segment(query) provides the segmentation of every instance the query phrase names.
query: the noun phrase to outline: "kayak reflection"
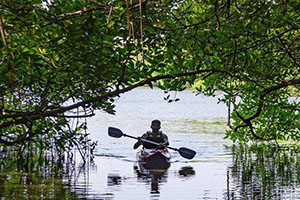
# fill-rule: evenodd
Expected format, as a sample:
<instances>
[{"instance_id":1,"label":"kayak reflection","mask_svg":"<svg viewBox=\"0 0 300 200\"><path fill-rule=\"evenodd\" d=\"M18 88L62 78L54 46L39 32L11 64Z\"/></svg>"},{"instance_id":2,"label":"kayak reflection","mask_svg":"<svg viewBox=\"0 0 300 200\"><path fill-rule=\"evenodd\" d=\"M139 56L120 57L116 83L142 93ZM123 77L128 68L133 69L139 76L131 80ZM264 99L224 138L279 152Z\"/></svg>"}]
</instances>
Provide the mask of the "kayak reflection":
<instances>
[{"instance_id":1,"label":"kayak reflection","mask_svg":"<svg viewBox=\"0 0 300 200\"><path fill-rule=\"evenodd\" d=\"M145 168L145 163L141 162L137 162L134 167L135 171L136 172L138 181L149 183L151 183L151 189L150 193L153 194L159 194L159 184L163 182L167 182L167 171L170 165L166 168L162 169L150 169Z\"/></svg>"},{"instance_id":2,"label":"kayak reflection","mask_svg":"<svg viewBox=\"0 0 300 200\"><path fill-rule=\"evenodd\" d=\"M159 189L159 185L162 183L166 183L167 182L168 174L168 168L166 169L146 169L144 163L138 162L133 166L137 175L137 178L139 182L151 183L151 189L150 193L153 194L158 194L160 193ZM185 166L180 168L181 169L177 172L180 177L188 178L195 175L196 174L194 169L190 166Z\"/></svg>"},{"instance_id":3,"label":"kayak reflection","mask_svg":"<svg viewBox=\"0 0 300 200\"><path fill-rule=\"evenodd\" d=\"M155 194L159 193L159 183L166 180L167 175L167 171L170 166L170 162L169 161L171 157L170 152L166 149L143 149L138 152L137 153L136 158L137 156L137 162L134 168L136 171L138 179L142 180L151 181L151 192L149 193Z\"/></svg>"}]
</instances>

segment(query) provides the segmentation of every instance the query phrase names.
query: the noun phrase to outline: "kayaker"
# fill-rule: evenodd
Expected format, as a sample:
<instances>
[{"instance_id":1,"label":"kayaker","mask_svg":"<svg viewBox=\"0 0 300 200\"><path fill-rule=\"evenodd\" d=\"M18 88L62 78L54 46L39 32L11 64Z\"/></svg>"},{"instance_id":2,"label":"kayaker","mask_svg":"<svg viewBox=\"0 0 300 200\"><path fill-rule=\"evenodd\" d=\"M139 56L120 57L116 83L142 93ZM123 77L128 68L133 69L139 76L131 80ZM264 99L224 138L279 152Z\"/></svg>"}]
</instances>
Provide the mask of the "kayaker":
<instances>
[{"instance_id":1,"label":"kayaker","mask_svg":"<svg viewBox=\"0 0 300 200\"><path fill-rule=\"evenodd\" d=\"M133 148L135 149L139 147L141 145L143 145L143 148L149 149L160 148L158 149L163 149L164 147L169 145L168 138L162 131L159 131L161 127L161 122L158 120L153 120L151 123L151 127L152 131L148 131L141 136L138 141L134 144ZM158 143L159 143L159 145L155 145L141 140L142 139L144 139Z\"/></svg>"}]
</instances>

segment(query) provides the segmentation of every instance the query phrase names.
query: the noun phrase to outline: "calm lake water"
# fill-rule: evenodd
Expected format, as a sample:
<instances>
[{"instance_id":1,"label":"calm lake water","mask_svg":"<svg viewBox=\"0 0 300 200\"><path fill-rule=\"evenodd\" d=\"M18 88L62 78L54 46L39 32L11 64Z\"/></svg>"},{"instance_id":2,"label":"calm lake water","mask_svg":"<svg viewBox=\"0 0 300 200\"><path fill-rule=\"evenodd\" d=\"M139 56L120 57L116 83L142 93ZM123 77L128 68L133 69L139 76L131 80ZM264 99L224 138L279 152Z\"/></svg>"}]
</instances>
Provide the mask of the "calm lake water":
<instances>
[{"instance_id":1,"label":"calm lake water","mask_svg":"<svg viewBox=\"0 0 300 200\"><path fill-rule=\"evenodd\" d=\"M163 98L167 96L163 91L156 89L139 88L123 95L116 102L116 115L109 115L100 111L92 118L88 119L88 127L92 140L98 141L94 161L80 169L80 159L78 159L75 168L65 166L65 170L56 174L55 179L42 176L16 172L10 173L6 171L0 173L0 199L10 199L9 194L14 194L14 199L92 199L115 200L148 200L220 199L300 199L300 151L289 150L279 152L275 149L257 146L253 148L243 145L234 145L231 141L223 139L226 128L227 109L225 105L217 103L219 95L214 98L195 95L191 90L177 93L170 92L170 98L181 98L178 102L168 103ZM146 131L150 130L150 124L153 119L159 119L162 123L161 130L169 136L170 146L178 148L185 147L195 150L197 154L193 160L188 160L182 157L176 152L172 151L171 167L166 171L156 174L147 173L142 175L136 168L136 151L132 147L136 140L124 137L120 138L112 138L107 135L108 126L117 127L127 134L134 136L139 136ZM9 185L6 183L15 179L16 181Z\"/></svg>"},{"instance_id":2,"label":"calm lake water","mask_svg":"<svg viewBox=\"0 0 300 200\"><path fill-rule=\"evenodd\" d=\"M180 98L179 102L167 103L164 99L167 95L163 91L156 89L139 88L124 95L116 102L116 115L114 116L99 112L94 118L89 119L89 130L94 140L99 140L94 165L90 170L88 179L89 189L87 193L89 197L94 195L100 199L129 199L133 200L148 199L154 200L159 199L253 199L300 199L300 192L299 155L288 152L274 157L275 153L269 154L270 149L253 152L246 147L233 145L231 141L223 139L226 128L227 107L223 104L218 104L218 96L213 97L196 96L191 90L177 93L170 93L170 98ZM110 138L107 134L107 128L111 126L119 128L129 135L138 136L150 129L150 122L154 119L160 119L162 123L162 129L169 137L171 147L185 147L195 150L197 154L193 160L188 160L182 157L176 152L172 151L172 163L167 172L157 179L152 175L140 176L134 169L136 151L132 147L136 140L128 138Z\"/></svg>"},{"instance_id":3,"label":"calm lake water","mask_svg":"<svg viewBox=\"0 0 300 200\"><path fill-rule=\"evenodd\" d=\"M181 100L173 103L167 103L163 98L168 95L157 89L152 90L144 88L140 88L124 95L116 102L116 115L113 116L98 112L95 117L89 120L89 130L92 134L93 139L98 141L98 146L95 161L98 170L91 170L89 180L91 185L90 189L96 194L102 194L103 198L120 199L181 199L185 198L192 199L210 199L223 198L226 194L227 180L226 170L232 159L229 151L224 148L224 144L230 146L231 142L223 139L226 126L226 120L227 110L225 106L221 104L217 104L217 99L215 98L196 96L191 91L187 91L178 93L170 93L172 99L174 95ZM159 119L162 123L162 131L169 135L170 146L178 148L185 147L195 150L197 153L193 160L188 160L182 157L176 152L172 152L172 161L171 166L158 183L158 190L159 194L153 192L151 188L153 177L138 177L138 175L133 169L136 160L135 155L136 151L132 147L136 141L129 138L110 138L107 134L107 128L111 126L119 128L126 133L135 136L139 136L146 131L150 129L150 124L153 119ZM117 184L111 184L110 176L120 177ZM189 169L187 174L181 171L184 169Z\"/></svg>"}]
</instances>

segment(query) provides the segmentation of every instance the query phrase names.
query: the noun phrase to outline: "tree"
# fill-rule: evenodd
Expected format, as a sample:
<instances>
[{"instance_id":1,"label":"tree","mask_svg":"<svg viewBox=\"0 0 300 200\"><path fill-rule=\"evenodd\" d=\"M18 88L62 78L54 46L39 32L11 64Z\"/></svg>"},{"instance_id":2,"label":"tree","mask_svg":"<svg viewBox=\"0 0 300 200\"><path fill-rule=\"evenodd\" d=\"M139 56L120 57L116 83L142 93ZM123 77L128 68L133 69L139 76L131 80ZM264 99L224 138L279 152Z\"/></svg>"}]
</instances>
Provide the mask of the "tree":
<instances>
[{"instance_id":1,"label":"tree","mask_svg":"<svg viewBox=\"0 0 300 200\"><path fill-rule=\"evenodd\" d=\"M114 100L118 95L143 85L151 86L156 82L160 88L168 90L182 90L200 80L201 86L196 90L207 95L214 95L218 92L224 92L225 96L219 100L234 108L228 123L232 130L227 132L227 136L234 140L260 139L265 140L290 139L299 140L299 101L290 101L291 89L298 92L300 82L299 71L299 3L295 1L192 1L159 1L141 0L137 1L55 0L51 1L29 0L2 0L0 4L0 23L2 40L0 53L2 58L0 83L1 103L0 144L24 146L32 144L42 149L47 149L55 146L59 151L77 145L86 145L87 138L85 118L93 116L95 110L103 110L113 115ZM72 119L75 125L71 127Z\"/></svg>"},{"instance_id":2,"label":"tree","mask_svg":"<svg viewBox=\"0 0 300 200\"><path fill-rule=\"evenodd\" d=\"M299 18L300 3L296 1L212 1L208 3L196 1L186 1L178 4L168 16L172 16L173 20L165 20L164 30L169 30L164 33L166 38L170 38L173 43L168 40L166 44L171 46L175 44L184 48L172 50L178 61L171 64L177 67L197 66L197 69L208 70L197 78L201 80L202 84L198 91L207 95L215 95L216 92L221 91L225 94L220 100L228 105L230 115L227 123L232 130L227 132L227 136L233 140L239 139L243 141L254 140L294 140L299 141L299 100L293 100L292 96L299 95L300 71L299 47L300 43ZM175 81L175 85L181 84Z\"/></svg>"}]
</instances>

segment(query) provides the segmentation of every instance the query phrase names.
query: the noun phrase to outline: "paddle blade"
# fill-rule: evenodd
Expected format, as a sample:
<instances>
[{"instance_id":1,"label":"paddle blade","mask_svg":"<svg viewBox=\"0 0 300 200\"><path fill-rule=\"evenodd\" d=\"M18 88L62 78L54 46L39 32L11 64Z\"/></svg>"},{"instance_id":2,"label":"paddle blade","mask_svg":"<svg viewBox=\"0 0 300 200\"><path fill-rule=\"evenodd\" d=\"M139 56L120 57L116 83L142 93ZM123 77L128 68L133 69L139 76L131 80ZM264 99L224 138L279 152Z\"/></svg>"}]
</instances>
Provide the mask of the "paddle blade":
<instances>
[{"instance_id":1,"label":"paddle blade","mask_svg":"<svg viewBox=\"0 0 300 200\"><path fill-rule=\"evenodd\" d=\"M112 127L109 127L108 130L108 135L112 137L119 138L123 136L123 133L120 129Z\"/></svg>"},{"instance_id":2,"label":"paddle blade","mask_svg":"<svg viewBox=\"0 0 300 200\"><path fill-rule=\"evenodd\" d=\"M178 150L179 154L183 157L189 159L195 158L194 157L196 153L195 151L184 147L180 147Z\"/></svg>"}]
</instances>

